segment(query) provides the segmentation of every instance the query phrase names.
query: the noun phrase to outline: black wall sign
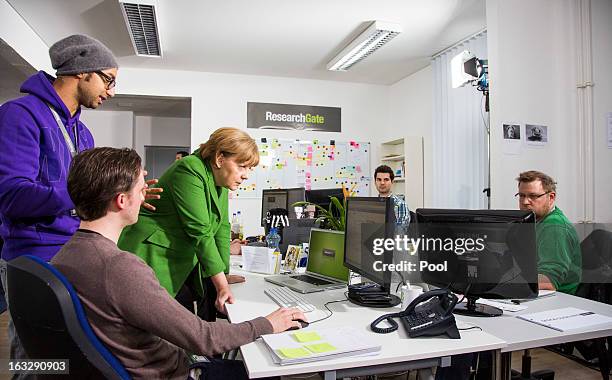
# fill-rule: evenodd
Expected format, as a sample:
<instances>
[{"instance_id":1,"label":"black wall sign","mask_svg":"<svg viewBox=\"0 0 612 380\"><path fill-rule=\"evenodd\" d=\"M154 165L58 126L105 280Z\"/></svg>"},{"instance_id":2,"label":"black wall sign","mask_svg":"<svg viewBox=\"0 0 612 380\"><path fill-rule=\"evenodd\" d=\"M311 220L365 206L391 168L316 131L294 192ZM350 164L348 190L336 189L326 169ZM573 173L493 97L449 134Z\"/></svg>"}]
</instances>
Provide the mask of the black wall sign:
<instances>
[{"instance_id":1,"label":"black wall sign","mask_svg":"<svg viewBox=\"0 0 612 380\"><path fill-rule=\"evenodd\" d=\"M307 130L329 132L341 132L341 108L337 107L330 107L299 105L247 102L247 128L267 129Z\"/></svg>"}]
</instances>

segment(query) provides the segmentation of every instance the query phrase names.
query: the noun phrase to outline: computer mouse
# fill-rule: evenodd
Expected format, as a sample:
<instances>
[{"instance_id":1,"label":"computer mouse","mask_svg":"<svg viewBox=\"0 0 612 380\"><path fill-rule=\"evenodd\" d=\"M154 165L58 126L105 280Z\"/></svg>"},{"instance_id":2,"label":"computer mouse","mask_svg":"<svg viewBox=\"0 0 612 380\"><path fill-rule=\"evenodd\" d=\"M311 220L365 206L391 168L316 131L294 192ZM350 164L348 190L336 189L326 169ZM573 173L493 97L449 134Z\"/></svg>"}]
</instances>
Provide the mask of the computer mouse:
<instances>
[{"instance_id":1,"label":"computer mouse","mask_svg":"<svg viewBox=\"0 0 612 380\"><path fill-rule=\"evenodd\" d=\"M303 328L308 327L310 323L300 319L295 319L294 321L296 321L300 323L302 329ZM296 326L291 326L287 331L297 330L300 329Z\"/></svg>"}]
</instances>

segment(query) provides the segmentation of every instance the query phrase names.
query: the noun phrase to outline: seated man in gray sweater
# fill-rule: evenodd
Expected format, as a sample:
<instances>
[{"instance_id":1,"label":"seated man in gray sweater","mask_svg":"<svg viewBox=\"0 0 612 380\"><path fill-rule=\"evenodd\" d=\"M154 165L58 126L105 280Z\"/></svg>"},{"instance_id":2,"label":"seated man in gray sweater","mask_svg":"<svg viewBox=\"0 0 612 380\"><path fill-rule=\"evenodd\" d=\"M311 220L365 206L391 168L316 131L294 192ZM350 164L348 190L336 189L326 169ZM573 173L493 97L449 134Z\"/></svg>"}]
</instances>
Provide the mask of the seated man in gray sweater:
<instances>
[{"instance_id":1,"label":"seated man in gray sweater","mask_svg":"<svg viewBox=\"0 0 612 380\"><path fill-rule=\"evenodd\" d=\"M68 178L68 190L81 221L80 228L53 259L51 263L66 276L78 293L91 326L98 337L121 362L133 378L160 379L187 379L190 371L188 353L210 356L233 349L253 341L262 334L278 333L300 325L297 319L307 320L298 309L280 309L267 316L236 324L225 322L205 322L184 308L161 287L151 268L137 256L120 250L116 244L123 228L136 222L146 187L140 156L132 149L96 148L79 154L73 161ZM224 378L248 378L242 362L211 359L203 368L201 379Z\"/></svg>"}]
</instances>

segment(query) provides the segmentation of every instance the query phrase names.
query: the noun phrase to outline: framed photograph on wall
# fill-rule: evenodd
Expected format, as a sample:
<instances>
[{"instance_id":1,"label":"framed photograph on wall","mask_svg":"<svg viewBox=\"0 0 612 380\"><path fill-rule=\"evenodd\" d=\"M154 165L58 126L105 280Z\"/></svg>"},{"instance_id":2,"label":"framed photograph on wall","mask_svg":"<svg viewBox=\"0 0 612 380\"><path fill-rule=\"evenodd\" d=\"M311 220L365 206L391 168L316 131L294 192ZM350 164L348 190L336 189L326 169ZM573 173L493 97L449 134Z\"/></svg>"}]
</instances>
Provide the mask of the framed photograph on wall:
<instances>
[{"instance_id":1,"label":"framed photograph on wall","mask_svg":"<svg viewBox=\"0 0 612 380\"><path fill-rule=\"evenodd\" d=\"M526 142L528 145L543 146L547 144L549 137L549 133L548 126L531 124L526 124L525 127Z\"/></svg>"}]
</instances>

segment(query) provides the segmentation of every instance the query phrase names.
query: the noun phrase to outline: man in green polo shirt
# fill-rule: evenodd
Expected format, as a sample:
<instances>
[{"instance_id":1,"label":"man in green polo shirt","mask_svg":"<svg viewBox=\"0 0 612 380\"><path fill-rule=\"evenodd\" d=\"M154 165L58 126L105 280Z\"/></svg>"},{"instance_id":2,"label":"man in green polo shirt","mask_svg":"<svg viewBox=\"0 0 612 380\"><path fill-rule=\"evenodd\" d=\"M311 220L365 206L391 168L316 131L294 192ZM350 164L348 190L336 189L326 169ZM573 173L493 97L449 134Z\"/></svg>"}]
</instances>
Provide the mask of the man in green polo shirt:
<instances>
[{"instance_id":1,"label":"man in green polo shirt","mask_svg":"<svg viewBox=\"0 0 612 380\"><path fill-rule=\"evenodd\" d=\"M539 289L548 290L555 290L565 293L574 294L581 280L582 266L582 261L579 238L574 227L560 209L555 205L556 195L556 182L549 176L539 171L527 171L520 174L516 179L518 183L518 191L516 195L521 210L529 210L535 213L537 222L536 231L538 258L538 274Z\"/></svg>"}]
</instances>

